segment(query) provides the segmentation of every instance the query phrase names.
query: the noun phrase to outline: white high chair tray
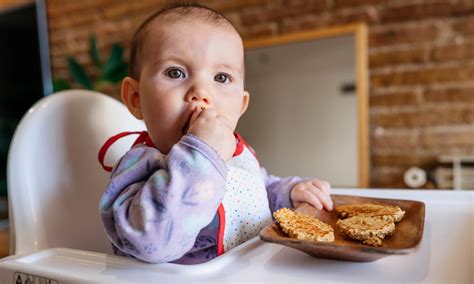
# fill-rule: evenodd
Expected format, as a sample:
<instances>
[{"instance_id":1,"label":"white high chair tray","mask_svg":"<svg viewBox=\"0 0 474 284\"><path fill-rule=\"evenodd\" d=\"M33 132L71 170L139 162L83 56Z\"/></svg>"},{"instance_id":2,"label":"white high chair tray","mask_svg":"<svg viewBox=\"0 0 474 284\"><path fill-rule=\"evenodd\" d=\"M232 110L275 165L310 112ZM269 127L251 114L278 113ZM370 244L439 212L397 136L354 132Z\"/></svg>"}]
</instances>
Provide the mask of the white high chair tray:
<instances>
[{"instance_id":1,"label":"white high chair tray","mask_svg":"<svg viewBox=\"0 0 474 284\"><path fill-rule=\"evenodd\" d=\"M170 264L162 264L152 265L126 258L84 251L60 248L50 249L23 256L16 255L8 257L0 261L0 283L16 283L18 276L24 282L28 276L32 283L76 283L80 282L121 283L157 282L164 283L198 282L233 283L239 282L278 283L378 282L470 283L474 281L473 269L474 265L474 192L466 191L428 191L336 189L332 192L339 194L415 200L423 201L426 206L426 217L424 237L418 251L408 255L389 256L377 261L368 263L358 263L314 258L300 251L276 244L266 243L256 238L207 263L189 266Z\"/></svg>"}]
</instances>

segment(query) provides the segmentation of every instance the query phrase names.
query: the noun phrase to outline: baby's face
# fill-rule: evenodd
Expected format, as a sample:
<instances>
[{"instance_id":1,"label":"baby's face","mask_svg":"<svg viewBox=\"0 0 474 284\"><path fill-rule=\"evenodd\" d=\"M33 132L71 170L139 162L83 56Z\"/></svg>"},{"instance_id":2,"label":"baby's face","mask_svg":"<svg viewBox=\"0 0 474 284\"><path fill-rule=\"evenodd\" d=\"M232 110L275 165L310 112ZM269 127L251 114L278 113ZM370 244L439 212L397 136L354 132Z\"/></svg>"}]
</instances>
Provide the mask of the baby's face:
<instances>
[{"instance_id":1,"label":"baby's face","mask_svg":"<svg viewBox=\"0 0 474 284\"><path fill-rule=\"evenodd\" d=\"M160 31L152 30L144 46L141 58L142 69L139 82L139 94L141 111L150 136L156 147L163 153L168 153L173 145L178 142L187 130L192 113L195 109L208 108L214 108L219 114L227 119L234 130L240 117L246 109L248 101L248 93L244 91L243 46L240 36L233 30L227 27L217 27L199 20L191 20L183 22L176 22L169 24L165 27L160 27Z\"/></svg>"}]
</instances>

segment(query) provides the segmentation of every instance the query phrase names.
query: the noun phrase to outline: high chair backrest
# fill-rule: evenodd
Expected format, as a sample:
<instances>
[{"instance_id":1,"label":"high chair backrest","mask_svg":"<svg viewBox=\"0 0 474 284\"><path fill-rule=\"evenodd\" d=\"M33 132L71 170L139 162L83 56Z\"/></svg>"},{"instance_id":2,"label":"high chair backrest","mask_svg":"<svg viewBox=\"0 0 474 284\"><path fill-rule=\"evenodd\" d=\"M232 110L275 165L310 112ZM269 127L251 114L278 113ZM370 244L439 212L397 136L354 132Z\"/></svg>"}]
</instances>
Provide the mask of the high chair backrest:
<instances>
[{"instance_id":1,"label":"high chair backrest","mask_svg":"<svg viewBox=\"0 0 474 284\"><path fill-rule=\"evenodd\" d=\"M15 132L9 151L7 172L11 238L11 252L17 254L27 253L53 247L63 247L109 253L113 251L103 229L99 214L98 205L108 181L110 173L104 171L98 162L98 151L107 138L124 131L138 131L146 129L144 124L133 117L122 103L108 96L96 92L83 90L70 90L57 93L42 99L35 104L22 119ZM106 156L106 164L112 165L129 149L136 137L128 137L116 142L109 150Z\"/></svg>"}]
</instances>

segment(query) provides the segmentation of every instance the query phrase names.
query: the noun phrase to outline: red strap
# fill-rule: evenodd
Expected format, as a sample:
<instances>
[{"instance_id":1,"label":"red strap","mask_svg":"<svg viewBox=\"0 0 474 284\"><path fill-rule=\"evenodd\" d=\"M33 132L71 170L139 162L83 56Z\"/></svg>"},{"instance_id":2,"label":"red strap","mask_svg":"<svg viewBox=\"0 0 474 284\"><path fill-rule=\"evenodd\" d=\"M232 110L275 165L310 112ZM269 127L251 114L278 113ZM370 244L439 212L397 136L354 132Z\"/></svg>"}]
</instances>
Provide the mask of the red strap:
<instances>
[{"instance_id":1,"label":"red strap","mask_svg":"<svg viewBox=\"0 0 474 284\"><path fill-rule=\"evenodd\" d=\"M245 143L241 136L236 132L234 132L234 135L237 140L237 144L236 147L235 152L234 152L232 157L238 156L239 155L243 152L244 148L244 143Z\"/></svg>"},{"instance_id":2,"label":"red strap","mask_svg":"<svg viewBox=\"0 0 474 284\"><path fill-rule=\"evenodd\" d=\"M144 143L149 144L146 142L151 142L151 140L148 136L148 133L145 131L136 131L134 132L123 132L113 136L108 139L104 144L99 151L98 156L99 163L101 164L105 171L111 172L113 167L109 166L106 166L104 163L105 156L107 151L113 143L114 143L121 138L126 136L135 134L139 134L138 138L137 138L132 147L140 143Z\"/></svg>"},{"instance_id":3,"label":"red strap","mask_svg":"<svg viewBox=\"0 0 474 284\"><path fill-rule=\"evenodd\" d=\"M243 151L245 146L247 147L257 160L258 161L257 155L256 154L254 150L237 132L234 132L234 135L238 142L237 141L236 149L233 155L233 157L240 155Z\"/></svg>"},{"instance_id":4,"label":"red strap","mask_svg":"<svg viewBox=\"0 0 474 284\"><path fill-rule=\"evenodd\" d=\"M217 255L219 256L223 254L224 252L224 247L223 243L225 226L225 211L222 203L221 203L218 209L218 213L219 223L218 231L217 250Z\"/></svg>"}]
</instances>

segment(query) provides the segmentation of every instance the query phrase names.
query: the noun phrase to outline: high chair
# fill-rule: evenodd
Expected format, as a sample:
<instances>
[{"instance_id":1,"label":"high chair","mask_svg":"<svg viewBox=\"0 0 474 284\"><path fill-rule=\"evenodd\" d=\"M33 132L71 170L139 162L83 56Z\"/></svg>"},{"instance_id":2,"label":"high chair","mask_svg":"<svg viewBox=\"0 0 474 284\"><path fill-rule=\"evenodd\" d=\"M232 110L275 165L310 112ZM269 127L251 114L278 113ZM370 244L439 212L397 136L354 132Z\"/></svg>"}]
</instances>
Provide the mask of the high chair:
<instances>
[{"instance_id":1,"label":"high chair","mask_svg":"<svg viewBox=\"0 0 474 284\"><path fill-rule=\"evenodd\" d=\"M158 264L147 264L134 259L111 255L111 246L103 230L98 209L99 200L108 182L109 173L103 170L98 161L98 150L108 138L123 131L142 131L145 125L131 116L125 106L112 98L96 92L80 90L72 90L51 95L42 99L33 106L22 119L14 135L8 158L8 186L11 241L11 256L0 260L0 283L26 284L91 283L179 283L187 282L238 283L252 281L256 283L348 283L389 282L472 283L472 261L473 243L469 236L472 224L474 193L465 191L454 195L451 191L376 190L372 189L333 189L333 193L388 198L421 200L426 203L428 210L426 231L421 247L416 253L402 256L391 256L372 263L353 263L315 258L285 246L263 242L257 237L206 263L196 265ZM131 146L136 137L130 136L115 142L106 154L105 165L113 165ZM454 228L458 233L449 235L453 242L444 242L447 228ZM443 260L455 258L459 261L448 263Z\"/></svg>"},{"instance_id":2,"label":"high chair","mask_svg":"<svg viewBox=\"0 0 474 284\"><path fill-rule=\"evenodd\" d=\"M103 170L97 160L98 149L108 137L123 131L144 129L143 123L135 119L121 103L109 97L95 92L83 90L71 90L52 95L41 100L32 107L21 121L14 135L9 153L8 166L8 187L11 240L11 254L24 254L54 247L67 247L106 253L111 253L110 243L102 231L97 205L107 183L109 174ZM107 156L108 163L112 164L131 147L122 141L111 149Z\"/></svg>"},{"instance_id":3,"label":"high chair","mask_svg":"<svg viewBox=\"0 0 474 284\"><path fill-rule=\"evenodd\" d=\"M25 283L27 278L34 283L95 282L128 282L121 275L133 276L136 269L140 271L140 279L144 279L144 271L149 270L152 279L156 279L157 272L203 272L221 265L223 261L186 268L181 265L167 264L151 265L129 258L113 256L110 242L107 238L101 223L98 206L100 198L108 182L110 173L105 171L98 162L98 150L108 138L118 133L126 131L141 131L145 129L144 123L134 118L123 104L112 98L94 91L80 90L68 90L51 95L40 100L24 115L16 130L9 150L8 165L8 186L10 229L10 251L12 256L0 260L0 283ZM107 152L104 164L112 166L131 146L136 137L128 136L115 142ZM129 283L136 283L139 279L132 277ZM125 267L122 271L116 267Z\"/></svg>"}]
</instances>

